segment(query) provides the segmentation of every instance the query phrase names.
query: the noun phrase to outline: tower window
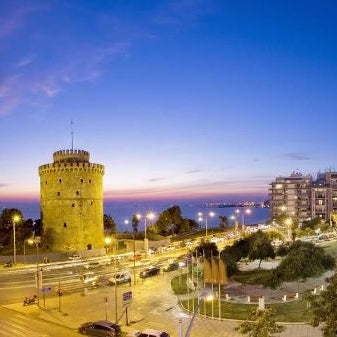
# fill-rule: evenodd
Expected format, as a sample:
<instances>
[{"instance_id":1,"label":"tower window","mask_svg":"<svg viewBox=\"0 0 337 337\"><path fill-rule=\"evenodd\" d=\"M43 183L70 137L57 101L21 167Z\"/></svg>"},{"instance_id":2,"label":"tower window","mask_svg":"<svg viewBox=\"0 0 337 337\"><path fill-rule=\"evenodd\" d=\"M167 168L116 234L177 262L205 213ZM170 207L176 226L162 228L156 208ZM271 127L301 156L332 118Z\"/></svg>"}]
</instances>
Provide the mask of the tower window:
<instances>
[{"instance_id":1,"label":"tower window","mask_svg":"<svg viewBox=\"0 0 337 337\"><path fill-rule=\"evenodd\" d=\"M57 196L60 196L60 192L57 192Z\"/></svg>"},{"instance_id":2,"label":"tower window","mask_svg":"<svg viewBox=\"0 0 337 337\"><path fill-rule=\"evenodd\" d=\"M65 229L67 227L67 223L64 223L63 226Z\"/></svg>"},{"instance_id":3,"label":"tower window","mask_svg":"<svg viewBox=\"0 0 337 337\"><path fill-rule=\"evenodd\" d=\"M79 195L79 191L76 191L76 195Z\"/></svg>"},{"instance_id":4,"label":"tower window","mask_svg":"<svg viewBox=\"0 0 337 337\"><path fill-rule=\"evenodd\" d=\"M81 177L80 182L83 183L83 179Z\"/></svg>"},{"instance_id":5,"label":"tower window","mask_svg":"<svg viewBox=\"0 0 337 337\"><path fill-rule=\"evenodd\" d=\"M57 180L59 181L60 184L62 181L62 179Z\"/></svg>"},{"instance_id":6,"label":"tower window","mask_svg":"<svg viewBox=\"0 0 337 337\"><path fill-rule=\"evenodd\" d=\"M72 203L72 207L75 207L75 205L76 204Z\"/></svg>"}]
</instances>

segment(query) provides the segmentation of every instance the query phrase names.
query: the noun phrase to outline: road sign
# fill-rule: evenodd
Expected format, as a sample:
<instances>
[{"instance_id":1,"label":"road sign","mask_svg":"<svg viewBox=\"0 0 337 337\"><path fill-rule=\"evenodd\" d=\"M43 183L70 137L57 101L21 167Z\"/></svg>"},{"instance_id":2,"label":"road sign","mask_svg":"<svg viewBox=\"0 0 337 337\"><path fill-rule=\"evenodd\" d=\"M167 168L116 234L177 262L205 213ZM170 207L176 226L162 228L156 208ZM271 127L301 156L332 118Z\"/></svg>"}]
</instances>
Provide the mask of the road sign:
<instances>
[{"instance_id":1,"label":"road sign","mask_svg":"<svg viewBox=\"0 0 337 337\"><path fill-rule=\"evenodd\" d=\"M127 304L127 303L131 302L132 298L132 291L127 291L129 292L124 292L123 295L123 304Z\"/></svg>"}]
</instances>

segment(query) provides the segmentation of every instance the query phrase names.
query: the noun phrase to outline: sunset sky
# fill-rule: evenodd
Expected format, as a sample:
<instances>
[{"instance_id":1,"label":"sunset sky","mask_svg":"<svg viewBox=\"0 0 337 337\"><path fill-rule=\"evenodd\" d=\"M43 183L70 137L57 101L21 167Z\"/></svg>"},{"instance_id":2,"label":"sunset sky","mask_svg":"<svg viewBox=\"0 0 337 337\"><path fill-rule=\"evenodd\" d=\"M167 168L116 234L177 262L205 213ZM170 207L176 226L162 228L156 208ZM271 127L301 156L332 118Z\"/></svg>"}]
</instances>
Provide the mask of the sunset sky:
<instances>
[{"instance_id":1,"label":"sunset sky","mask_svg":"<svg viewBox=\"0 0 337 337\"><path fill-rule=\"evenodd\" d=\"M104 188L105 198L175 198L192 197L267 196L270 182L277 176L287 175L296 170L314 175L319 171L337 170L337 3L330 1L292 1L132 0L95 1L55 0L0 0L0 201L18 199L39 198L38 166L52 162L53 151L72 148L71 121L73 121L74 148L90 151L91 162L105 165Z\"/></svg>"}]
</instances>

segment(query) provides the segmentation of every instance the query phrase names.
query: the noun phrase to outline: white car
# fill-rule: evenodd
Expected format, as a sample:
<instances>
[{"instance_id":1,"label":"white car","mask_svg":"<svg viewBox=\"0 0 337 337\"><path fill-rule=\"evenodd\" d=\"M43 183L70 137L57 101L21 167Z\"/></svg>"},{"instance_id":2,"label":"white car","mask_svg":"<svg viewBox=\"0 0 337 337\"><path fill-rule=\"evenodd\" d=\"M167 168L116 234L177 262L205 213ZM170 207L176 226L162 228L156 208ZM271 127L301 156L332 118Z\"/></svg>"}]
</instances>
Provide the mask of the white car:
<instances>
[{"instance_id":1,"label":"white car","mask_svg":"<svg viewBox=\"0 0 337 337\"><path fill-rule=\"evenodd\" d=\"M128 337L170 337L170 335L166 332L158 330L150 329L146 329L142 331L136 331L129 334Z\"/></svg>"}]
</instances>

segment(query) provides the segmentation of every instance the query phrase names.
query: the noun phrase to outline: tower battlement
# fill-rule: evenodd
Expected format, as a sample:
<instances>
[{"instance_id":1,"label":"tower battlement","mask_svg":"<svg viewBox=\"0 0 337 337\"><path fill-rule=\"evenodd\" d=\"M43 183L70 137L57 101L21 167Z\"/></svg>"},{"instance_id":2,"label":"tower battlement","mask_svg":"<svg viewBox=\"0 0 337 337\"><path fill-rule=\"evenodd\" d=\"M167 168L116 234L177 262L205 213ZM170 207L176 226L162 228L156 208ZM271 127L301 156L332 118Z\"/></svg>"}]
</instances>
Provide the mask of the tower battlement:
<instances>
[{"instance_id":1,"label":"tower battlement","mask_svg":"<svg viewBox=\"0 0 337 337\"><path fill-rule=\"evenodd\" d=\"M84 162L89 162L90 155L88 151L81 150L75 149L69 149L65 150L62 150L54 152L53 157L54 163L65 163Z\"/></svg>"},{"instance_id":2,"label":"tower battlement","mask_svg":"<svg viewBox=\"0 0 337 337\"><path fill-rule=\"evenodd\" d=\"M40 166L39 169L39 174L46 173L57 173L66 170L72 169L79 170L84 169L89 172L90 171L97 173L104 174L104 165L94 163L84 162L58 162L54 163L46 164Z\"/></svg>"}]
</instances>

